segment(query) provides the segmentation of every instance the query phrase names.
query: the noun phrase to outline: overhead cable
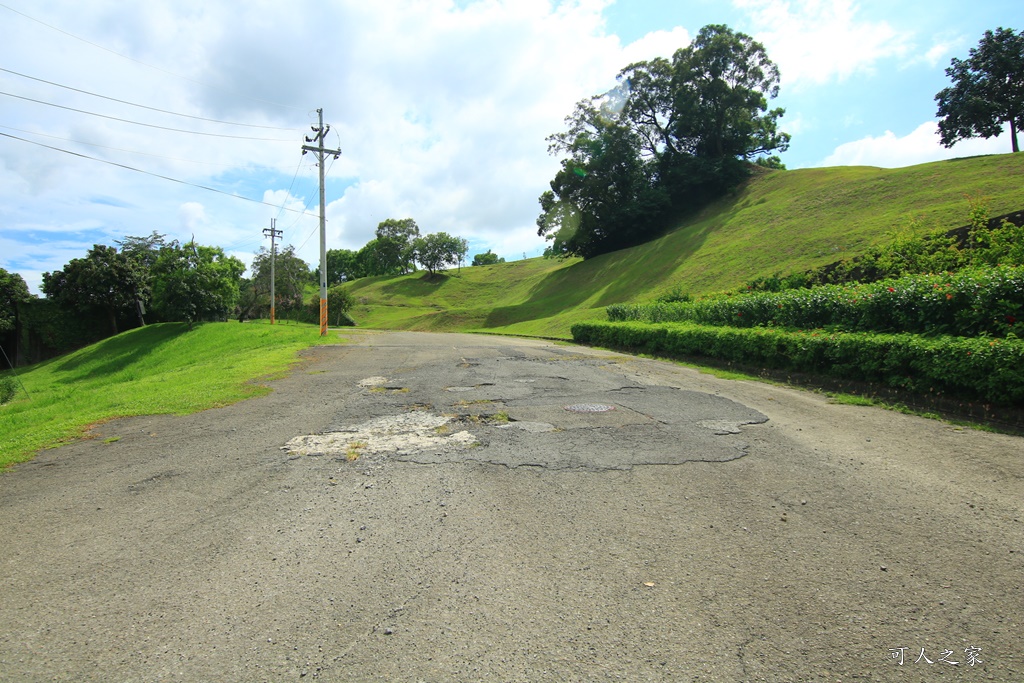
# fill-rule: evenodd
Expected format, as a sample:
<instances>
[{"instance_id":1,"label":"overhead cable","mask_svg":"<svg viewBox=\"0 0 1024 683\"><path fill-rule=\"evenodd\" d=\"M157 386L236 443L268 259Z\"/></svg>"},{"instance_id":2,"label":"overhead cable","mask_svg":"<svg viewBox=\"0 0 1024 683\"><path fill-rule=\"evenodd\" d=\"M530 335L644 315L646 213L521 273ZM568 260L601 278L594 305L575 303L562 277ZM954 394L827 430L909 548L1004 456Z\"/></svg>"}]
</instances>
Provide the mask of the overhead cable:
<instances>
[{"instance_id":1,"label":"overhead cable","mask_svg":"<svg viewBox=\"0 0 1024 683\"><path fill-rule=\"evenodd\" d=\"M207 186L197 184L122 164L52 146L0 132L0 136L6 137L78 157L100 162L117 167L137 172L181 184L202 189L242 200L278 208L278 205L227 192ZM285 208L285 210L295 213L303 213L298 210ZM313 216L318 214L307 214Z\"/></svg>"},{"instance_id":2,"label":"overhead cable","mask_svg":"<svg viewBox=\"0 0 1024 683\"><path fill-rule=\"evenodd\" d=\"M94 116L124 123L175 132L212 137L235 139L280 142L294 144L295 140L290 140L230 135L204 132L181 129L139 122L87 111L31 98L0 91L0 95L7 96L44 105Z\"/></svg>"},{"instance_id":3,"label":"overhead cable","mask_svg":"<svg viewBox=\"0 0 1024 683\"><path fill-rule=\"evenodd\" d=\"M139 108L191 119L227 125L264 129L296 132L300 129L283 127L261 125L227 121L185 114L140 104L103 95L27 75L8 69L0 67L0 71L8 73L24 78L99 98Z\"/></svg>"},{"instance_id":4,"label":"overhead cable","mask_svg":"<svg viewBox=\"0 0 1024 683\"><path fill-rule=\"evenodd\" d=\"M92 147L161 159L178 162L204 165L208 166L233 168L238 164L231 164L201 161L164 156L146 152L115 147L47 134L13 127L0 125L2 129L23 133L30 135L43 137Z\"/></svg>"}]
</instances>

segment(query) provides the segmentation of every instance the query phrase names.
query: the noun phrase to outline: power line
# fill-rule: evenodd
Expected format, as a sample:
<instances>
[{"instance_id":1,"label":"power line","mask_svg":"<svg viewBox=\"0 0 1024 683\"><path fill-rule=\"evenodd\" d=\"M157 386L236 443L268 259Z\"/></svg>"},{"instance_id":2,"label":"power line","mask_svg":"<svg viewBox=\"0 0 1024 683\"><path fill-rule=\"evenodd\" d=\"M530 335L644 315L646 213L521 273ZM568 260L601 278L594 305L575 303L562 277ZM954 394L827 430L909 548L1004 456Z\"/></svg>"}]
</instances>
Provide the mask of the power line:
<instances>
[{"instance_id":1,"label":"power line","mask_svg":"<svg viewBox=\"0 0 1024 683\"><path fill-rule=\"evenodd\" d=\"M293 128L270 126L226 121L196 116L153 107L111 97L38 78L0 67L0 71L8 73L24 78L99 98L144 109L191 119L221 124L244 127L298 132L300 129Z\"/></svg>"},{"instance_id":2,"label":"power line","mask_svg":"<svg viewBox=\"0 0 1024 683\"><path fill-rule=\"evenodd\" d=\"M236 164L227 164L184 159L164 156L140 151L114 147L68 138L6 126L0 126L3 129L67 142L131 154L142 155L155 158L178 162L197 164L219 167L234 167Z\"/></svg>"},{"instance_id":3,"label":"power line","mask_svg":"<svg viewBox=\"0 0 1024 683\"><path fill-rule=\"evenodd\" d=\"M207 87L217 87L212 85L174 73L120 53L49 24L12 8L0 2L1 7L52 30L122 58L146 67L174 77ZM236 93L246 99L266 104L270 104L289 109L302 110L303 108L292 105L288 105Z\"/></svg>"},{"instance_id":4,"label":"power line","mask_svg":"<svg viewBox=\"0 0 1024 683\"><path fill-rule=\"evenodd\" d=\"M173 182L221 194L238 199L278 208L277 205L227 192L214 188L193 183L129 166L52 146L0 132L0 136L6 137L78 157L100 162L117 167L141 173ZM296 213L304 213L297 210L288 208L284 209Z\"/></svg>"},{"instance_id":5,"label":"power line","mask_svg":"<svg viewBox=\"0 0 1024 683\"><path fill-rule=\"evenodd\" d=\"M66 110L130 124L169 131L211 137L261 141L294 143L294 140L289 140L244 136L240 136L194 131L144 123L83 110L0 91L0 95L7 96Z\"/></svg>"}]
</instances>

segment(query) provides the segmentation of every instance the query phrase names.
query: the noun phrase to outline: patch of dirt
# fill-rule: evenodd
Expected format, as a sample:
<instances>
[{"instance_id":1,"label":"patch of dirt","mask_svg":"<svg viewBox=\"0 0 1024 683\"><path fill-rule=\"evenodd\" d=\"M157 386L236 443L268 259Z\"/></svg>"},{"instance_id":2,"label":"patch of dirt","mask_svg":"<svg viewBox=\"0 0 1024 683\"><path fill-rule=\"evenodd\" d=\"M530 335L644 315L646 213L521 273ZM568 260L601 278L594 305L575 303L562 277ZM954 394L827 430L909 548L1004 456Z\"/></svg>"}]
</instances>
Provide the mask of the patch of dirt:
<instances>
[{"instance_id":1,"label":"patch of dirt","mask_svg":"<svg viewBox=\"0 0 1024 683\"><path fill-rule=\"evenodd\" d=\"M382 417L336 431L295 437L282 448L291 455L312 456L389 455L407 455L429 451L447 452L473 447L477 442L476 438L466 430L448 434L448 424L454 419L424 411Z\"/></svg>"}]
</instances>

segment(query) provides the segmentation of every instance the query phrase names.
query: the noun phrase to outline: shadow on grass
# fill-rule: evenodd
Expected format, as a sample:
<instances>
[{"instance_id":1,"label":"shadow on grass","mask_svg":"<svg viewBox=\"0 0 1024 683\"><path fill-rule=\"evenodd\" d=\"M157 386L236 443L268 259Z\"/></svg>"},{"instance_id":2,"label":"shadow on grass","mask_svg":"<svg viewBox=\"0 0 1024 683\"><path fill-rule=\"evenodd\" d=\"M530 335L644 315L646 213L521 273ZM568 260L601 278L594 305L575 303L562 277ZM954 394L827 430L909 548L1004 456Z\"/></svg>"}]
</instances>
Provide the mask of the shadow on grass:
<instances>
[{"instance_id":1,"label":"shadow on grass","mask_svg":"<svg viewBox=\"0 0 1024 683\"><path fill-rule=\"evenodd\" d=\"M70 356L55 367L56 373L68 373L62 380L68 383L107 376L121 371L145 358L165 344L187 332L187 325L183 323L163 323L150 325L125 332L97 343Z\"/></svg>"},{"instance_id":2,"label":"shadow on grass","mask_svg":"<svg viewBox=\"0 0 1024 683\"><path fill-rule=\"evenodd\" d=\"M594 257L548 274L531 290L526 301L517 305L494 308L485 321L484 327L499 327L541 318L547 318L577 307L597 295L594 308L635 300L664 287L680 264L697 252L712 232L729 221L740 210L739 201L745 193L727 199L732 205L728 210L715 212L713 221L701 220L707 211L690 219L693 224L662 236L647 244Z\"/></svg>"},{"instance_id":3,"label":"shadow on grass","mask_svg":"<svg viewBox=\"0 0 1024 683\"><path fill-rule=\"evenodd\" d=\"M414 278L402 278L386 284L381 287L381 292L388 295L415 298L429 295L437 291L451 276L444 273L437 273L433 275L425 272L422 276Z\"/></svg>"}]
</instances>

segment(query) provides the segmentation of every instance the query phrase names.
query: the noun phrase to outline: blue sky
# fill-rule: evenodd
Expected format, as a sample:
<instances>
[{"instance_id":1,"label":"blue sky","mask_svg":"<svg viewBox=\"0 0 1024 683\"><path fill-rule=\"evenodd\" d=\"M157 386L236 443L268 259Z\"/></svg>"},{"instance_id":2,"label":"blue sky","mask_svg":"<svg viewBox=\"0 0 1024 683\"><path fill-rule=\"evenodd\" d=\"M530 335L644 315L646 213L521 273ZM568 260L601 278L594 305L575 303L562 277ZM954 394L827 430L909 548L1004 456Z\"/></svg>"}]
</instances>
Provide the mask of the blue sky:
<instances>
[{"instance_id":1,"label":"blue sky","mask_svg":"<svg viewBox=\"0 0 1024 683\"><path fill-rule=\"evenodd\" d=\"M935 138L935 94L949 83L943 72L952 57L965 57L987 28L1024 28L1019 0L950 1L806 0L566 0L381 0L267 0L248 3L244 14L229 0L33 0L4 0L0 10L0 132L23 140L0 136L0 267L20 273L37 293L43 272L58 269L94 244L157 231L174 239L217 245L250 263L272 218L309 264L318 259L316 166L299 150L320 106L332 128L326 143L344 153L328 166L328 248L360 248L383 219L413 217L424 232L446 231L469 239L470 255L490 249L510 260L540 254L545 244L536 234L537 200L559 163L546 153L545 136L559 131L576 101L614 87L616 72L631 61L671 55L708 23L724 23L761 41L782 72L781 96L771 104L787 109L781 128L792 134L791 149L781 156L789 168L841 165L905 166L956 156L1009 152L1008 138L966 141L947 151ZM89 160L39 145L104 159ZM129 102L191 117L132 107Z\"/></svg>"}]
</instances>

